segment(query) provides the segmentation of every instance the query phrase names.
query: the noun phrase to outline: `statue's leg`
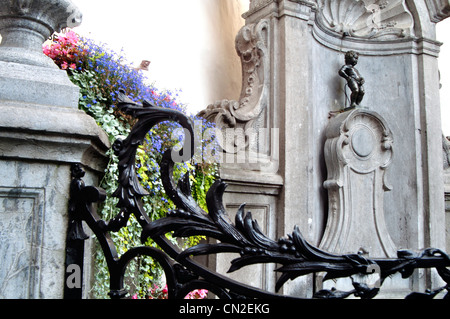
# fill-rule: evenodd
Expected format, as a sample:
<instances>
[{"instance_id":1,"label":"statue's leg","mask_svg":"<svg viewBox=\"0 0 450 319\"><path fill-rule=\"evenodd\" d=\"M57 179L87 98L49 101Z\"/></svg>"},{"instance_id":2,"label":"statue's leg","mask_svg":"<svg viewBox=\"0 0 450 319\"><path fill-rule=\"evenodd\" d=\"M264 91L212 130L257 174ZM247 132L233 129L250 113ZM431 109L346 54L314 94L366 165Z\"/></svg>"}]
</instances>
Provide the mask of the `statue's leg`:
<instances>
[{"instance_id":1,"label":"statue's leg","mask_svg":"<svg viewBox=\"0 0 450 319\"><path fill-rule=\"evenodd\" d=\"M348 83L348 85L351 91L352 91L351 98L351 106L349 107L355 107L357 104L358 99L359 101L359 96L360 92L359 91L359 87L358 83L354 80L350 80Z\"/></svg>"},{"instance_id":2,"label":"statue's leg","mask_svg":"<svg viewBox=\"0 0 450 319\"><path fill-rule=\"evenodd\" d=\"M358 90L358 93L356 99L356 104L359 105L360 105L365 95L365 90L363 86L360 86Z\"/></svg>"}]
</instances>

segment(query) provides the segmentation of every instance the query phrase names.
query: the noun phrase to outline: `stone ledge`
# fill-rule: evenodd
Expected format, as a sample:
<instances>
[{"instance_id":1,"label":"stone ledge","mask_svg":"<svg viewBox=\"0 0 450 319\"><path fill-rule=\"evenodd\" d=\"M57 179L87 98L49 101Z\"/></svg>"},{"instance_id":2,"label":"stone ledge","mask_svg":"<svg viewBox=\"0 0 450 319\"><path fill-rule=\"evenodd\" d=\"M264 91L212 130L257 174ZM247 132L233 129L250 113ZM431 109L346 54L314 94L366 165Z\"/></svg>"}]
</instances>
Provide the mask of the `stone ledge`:
<instances>
[{"instance_id":1,"label":"stone ledge","mask_svg":"<svg viewBox=\"0 0 450 319\"><path fill-rule=\"evenodd\" d=\"M270 174L266 173L237 170L227 169L220 169L220 177L229 185L227 192L239 193L272 195L275 196L279 195L284 184L283 179L279 174Z\"/></svg>"},{"instance_id":2,"label":"stone ledge","mask_svg":"<svg viewBox=\"0 0 450 319\"><path fill-rule=\"evenodd\" d=\"M70 81L65 71L59 70L55 64L55 68L48 68L36 66L24 65L16 63L0 61L0 99L6 101L12 101L26 103L39 104L51 106L69 107L78 108L79 92L79 88Z\"/></svg>"},{"instance_id":3,"label":"stone ledge","mask_svg":"<svg viewBox=\"0 0 450 319\"><path fill-rule=\"evenodd\" d=\"M25 159L66 163L79 162L97 171L103 171L106 151L110 148L110 143L106 134L95 122L92 118L82 111L75 109L34 105L16 104L8 102L0 101L0 111L2 115L0 122L0 158L8 158Z\"/></svg>"}]
</instances>

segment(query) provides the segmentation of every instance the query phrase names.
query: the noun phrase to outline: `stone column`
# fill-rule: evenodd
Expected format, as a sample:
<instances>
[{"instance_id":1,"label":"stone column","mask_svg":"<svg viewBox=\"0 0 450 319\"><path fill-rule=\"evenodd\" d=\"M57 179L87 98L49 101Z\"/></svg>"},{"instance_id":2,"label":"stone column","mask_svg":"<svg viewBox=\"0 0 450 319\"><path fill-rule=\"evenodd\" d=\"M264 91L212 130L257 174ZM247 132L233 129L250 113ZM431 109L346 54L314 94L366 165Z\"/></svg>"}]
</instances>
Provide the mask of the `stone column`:
<instances>
[{"instance_id":1,"label":"stone column","mask_svg":"<svg viewBox=\"0 0 450 319\"><path fill-rule=\"evenodd\" d=\"M14 0L0 2L0 33L2 37L0 48L0 141L0 253L2 260L0 270L0 298L63 298L65 266L65 250L71 163L82 163L89 172L86 177L89 183L97 184L99 175L106 165L105 153L109 146L108 138L91 117L78 109L79 89L68 79L67 74L56 66L53 61L42 53L42 43L54 32L68 26L74 27L81 22L81 13L69 0Z\"/></svg>"}]
</instances>

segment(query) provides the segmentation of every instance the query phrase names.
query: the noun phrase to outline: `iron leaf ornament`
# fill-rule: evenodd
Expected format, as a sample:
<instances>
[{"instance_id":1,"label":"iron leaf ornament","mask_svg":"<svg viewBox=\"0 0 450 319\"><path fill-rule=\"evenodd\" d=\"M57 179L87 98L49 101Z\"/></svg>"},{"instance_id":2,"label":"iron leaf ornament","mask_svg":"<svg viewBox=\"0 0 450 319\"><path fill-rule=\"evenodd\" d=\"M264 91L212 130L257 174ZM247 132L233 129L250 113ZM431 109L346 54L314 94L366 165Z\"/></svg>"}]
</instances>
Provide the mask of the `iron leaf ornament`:
<instances>
[{"instance_id":1,"label":"iron leaf ornament","mask_svg":"<svg viewBox=\"0 0 450 319\"><path fill-rule=\"evenodd\" d=\"M450 256L438 249L427 249L419 253L406 250L398 251L398 259L370 259L360 254L336 255L321 250L307 242L297 226L291 234L276 240L267 237L244 204L239 207L234 222L229 217L223 203L223 198L227 185L219 178L209 190L206 198L208 213L204 211L192 197L188 173L175 182L173 172L175 163L170 149L164 152L160 165L162 182L166 193L177 208L159 220L151 221L143 207L142 198L149 195L140 184L136 171L136 152L153 126L164 121L173 121L179 123L190 134L191 140L186 139L180 154L187 161L194 155L194 133L192 120L179 111L155 106L145 101L141 104L135 103L122 93L118 105L119 109L137 120L128 137L115 141L113 148L119 159L119 185L113 196L118 198L119 215L109 221L100 220L92 204L104 200L103 191L97 188L85 187L81 179L84 175L79 172L73 175L73 190L71 194L71 215L76 222L84 220L95 234L105 255L110 273L111 298L122 298L126 296L123 286L123 277L128 263L139 254L149 256L160 262L166 274L170 298L181 298L192 289L207 289L222 298L295 298L269 292L242 284L215 272L196 262L191 256L235 253L239 256L231 262L229 273L259 263L275 263L281 266L276 271L280 273L276 288L278 292L287 281L306 275L326 272L324 280L351 277L354 287L352 291L320 290L314 294L314 298L346 298L352 295L365 299L374 298L380 291L379 287L370 287L354 280L353 275L367 275L375 265L380 269L380 287L386 278L400 272L404 278L408 278L416 268L435 268L447 285L431 292L409 294L408 298L434 297L446 289L448 299L450 287ZM109 234L124 228L132 213L142 227L141 240L144 244L148 238L153 239L162 250L144 246L133 248L122 256L118 255ZM217 241L205 243L183 250L173 244L164 236L170 232L176 237L206 236Z\"/></svg>"}]
</instances>

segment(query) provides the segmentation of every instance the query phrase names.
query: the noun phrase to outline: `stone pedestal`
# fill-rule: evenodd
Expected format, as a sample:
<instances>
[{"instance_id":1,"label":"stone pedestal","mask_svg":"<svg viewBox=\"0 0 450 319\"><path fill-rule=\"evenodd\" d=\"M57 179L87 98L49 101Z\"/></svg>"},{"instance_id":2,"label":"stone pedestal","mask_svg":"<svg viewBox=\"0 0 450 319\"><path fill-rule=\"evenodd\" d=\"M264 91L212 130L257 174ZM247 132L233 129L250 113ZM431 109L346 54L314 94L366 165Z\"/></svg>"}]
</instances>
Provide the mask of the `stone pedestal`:
<instances>
[{"instance_id":1,"label":"stone pedestal","mask_svg":"<svg viewBox=\"0 0 450 319\"><path fill-rule=\"evenodd\" d=\"M328 192L328 212L327 225L320 246L322 250L328 251L341 255L357 253L367 258L373 259L396 258L398 249L393 240L386 224L385 207L385 195L392 190L391 182L387 178L389 168L395 160L395 139L386 121L377 113L364 108L351 111L348 111L332 117L328 126L325 131L326 139L324 155L327 167L328 178L324 183L324 187ZM387 279L378 298L389 298L408 295L410 287L409 283L397 275ZM342 291L349 291L353 289L352 280L348 278L327 282L322 282L323 274L316 274L316 290L335 288ZM354 278L359 281L373 287L380 278L379 273L370 276ZM418 281L417 276L414 280Z\"/></svg>"},{"instance_id":2,"label":"stone pedestal","mask_svg":"<svg viewBox=\"0 0 450 319\"><path fill-rule=\"evenodd\" d=\"M65 71L60 70L51 60L42 53L42 43L55 30L67 25L71 14L81 15L69 1L9 1L0 5L0 32L3 38L0 48L0 161L0 255L2 259L0 270L0 298L58 299L63 297L65 268L65 252L71 163L84 163L88 172L87 180L98 185L98 177L106 165L105 153L109 146L108 138L91 117L78 109L79 89L70 82Z\"/></svg>"},{"instance_id":3,"label":"stone pedestal","mask_svg":"<svg viewBox=\"0 0 450 319\"><path fill-rule=\"evenodd\" d=\"M386 178L386 171L392 163L394 151L392 134L384 119L376 113L371 111L358 109L353 111L345 112L333 118L326 130L325 157L328 170L328 177L323 186L328 190L329 206L327 226L320 247L326 251L331 251L338 254L350 254L358 252L370 258L395 258L397 250L386 227L384 208L384 196L386 191L390 191L391 187Z\"/></svg>"}]
</instances>

